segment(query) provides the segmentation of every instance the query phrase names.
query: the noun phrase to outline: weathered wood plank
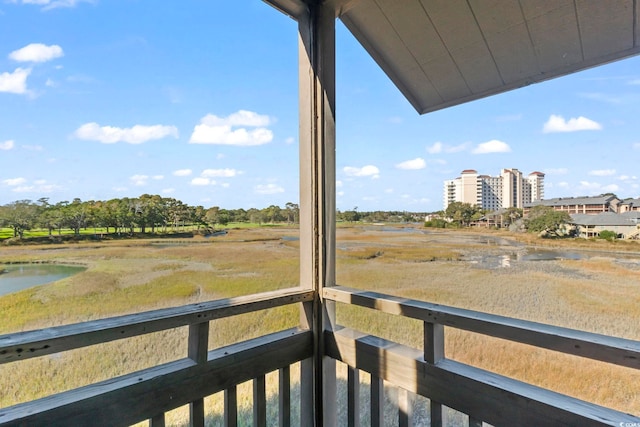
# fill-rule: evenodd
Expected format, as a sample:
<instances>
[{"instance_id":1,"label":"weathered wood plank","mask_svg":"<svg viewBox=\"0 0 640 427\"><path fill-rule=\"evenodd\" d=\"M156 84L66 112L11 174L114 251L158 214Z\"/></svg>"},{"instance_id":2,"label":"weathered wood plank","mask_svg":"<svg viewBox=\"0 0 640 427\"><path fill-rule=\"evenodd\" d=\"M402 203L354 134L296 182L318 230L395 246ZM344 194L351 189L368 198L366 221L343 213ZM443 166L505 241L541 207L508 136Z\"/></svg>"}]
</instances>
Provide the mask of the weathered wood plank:
<instances>
[{"instance_id":1,"label":"weathered wood plank","mask_svg":"<svg viewBox=\"0 0 640 427\"><path fill-rule=\"evenodd\" d=\"M208 348L209 322L200 323L189 325L188 350L187 352L188 358L199 364L206 363L207 359ZM193 427L204 427L205 423L205 414L204 399L201 398L189 403L190 417L190 425Z\"/></svg>"},{"instance_id":2,"label":"weathered wood plank","mask_svg":"<svg viewBox=\"0 0 640 427\"><path fill-rule=\"evenodd\" d=\"M324 288L324 298L339 302L352 304L398 315L505 339L565 353L633 368L640 369L640 341L636 341L548 325L451 307L372 292L342 287Z\"/></svg>"},{"instance_id":3,"label":"weathered wood plank","mask_svg":"<svg viewBox=\"0 0 640 427\"><path fill-rule=\"evenodd\" d=\"M208 363L199 365L188 359L181 360L30 402L7 408L0 409L0 426L28 425L33 426L93 426L97 420L109 426L127 426L181 406L202 397L207 396L309 357L312 350L312 332L291 329L208 352Z\"/></svg>"},{"instance_id":4,"label":"weathered wood plank","mask_svg":"<svg viewBox=\"0 0 640 427\"><path fill-rule=\"evenodd\" d=\"M426 363L421 351L345 328L335 333L326 333L328 355L351 366L368 372L402 388L434 400L452 408L496 426L530 425L540 426L576 425L583 426L619 426L621 422L640 423L640 418L573 398L450 360L443 360L435 364Z\"/></svg>"},{"instance_id":5,"label":"weathered wood plank","mask_svg":"<svg viewBox=\"0 0 640 427\"><path fill-rule=\"evenodd\" d=\"M424 322L423 328L424 336L424 359L427 363L434 364L439 362L445 358L445 349L444 326L442 325L428 322ZM443 409L441 404L430 398L430 427L441 427L446 424L443 421Z\"/></svg>"},{"instance_id":6,"label":"weathered wood plank","mask_svg":"<svg viewBox=\"0 0 640 427\"><path fill-rule=\"evenodd\" d=\"M45 355L154 332L270 308L312 300L315 294L312 290L297 288L291 288L269 292L193 304L184 306L151 311L57 327L25 332L0 335L0 363L6 363Z\"/></svg>"}]
</instances>

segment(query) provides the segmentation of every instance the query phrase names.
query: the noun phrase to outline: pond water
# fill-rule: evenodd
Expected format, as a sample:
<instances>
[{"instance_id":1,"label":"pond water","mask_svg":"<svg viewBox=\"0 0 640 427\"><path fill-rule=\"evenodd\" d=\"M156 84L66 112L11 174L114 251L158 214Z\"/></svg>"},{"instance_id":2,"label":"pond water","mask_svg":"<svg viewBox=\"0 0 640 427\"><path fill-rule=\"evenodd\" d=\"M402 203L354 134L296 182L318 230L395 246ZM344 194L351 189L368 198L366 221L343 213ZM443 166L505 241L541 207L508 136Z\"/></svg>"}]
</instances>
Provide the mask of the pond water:
<instances>
[{"instance_id":1,"label":"pond water","mask_svg":"<svg viewBox=\"0 0 640 427\"><path fill-rule=\"evenodd\" d=\"M18 264L14 265L0 265L0 271L4 271L0 275L0 295L3 295L19 291L34 286L50 283L73 275L86 270L87 267L52 264Z\"/></svg>"}]
</instances>

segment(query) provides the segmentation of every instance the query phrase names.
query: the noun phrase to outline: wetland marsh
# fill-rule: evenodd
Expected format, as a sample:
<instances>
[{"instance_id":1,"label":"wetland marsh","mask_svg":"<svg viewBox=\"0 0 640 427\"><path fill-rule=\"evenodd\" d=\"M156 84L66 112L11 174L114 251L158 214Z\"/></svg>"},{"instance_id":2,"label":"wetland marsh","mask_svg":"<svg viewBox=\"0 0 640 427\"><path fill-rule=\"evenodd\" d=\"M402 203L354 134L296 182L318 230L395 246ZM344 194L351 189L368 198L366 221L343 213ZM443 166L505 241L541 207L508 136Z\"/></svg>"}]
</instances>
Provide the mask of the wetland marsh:
<instances>
[{"instance_id":1,"label":"wetland marsh","mask_svg":"<svg viewBox=\"0 0 640 427\"><path fill-rule=\"evenodd\" d=\"M625 338L640 340L640 245L543 241L495 232L435 231L420 229L398 229L393 232L377 227L339 227L337 231L337 284ZM82 264L87 270L58 281L0 296L0 334L40 328L214 299L298 286L299 274L297 230L289 228L260 228L231 231L214 239L195 238L175 244L150 240L111 241L61 245L0 247L0 260L7 262L38 262ZM446 354L449 358L636 415L640 414L640 372L446 328ZM183 328L0 367L0 406L6 406L133 371L159 363L185 357L186 332ZM212 348L298 324L297 308L287 307L234 318L217 320L209 333ZM375 313L361 308L338 305L337 314L339 323L412 346L423 338L420 322ZM210 403L213 413L217 409L215 398ZM493 262L509 258L509 265Z\"/></svg>"}]
</instances>

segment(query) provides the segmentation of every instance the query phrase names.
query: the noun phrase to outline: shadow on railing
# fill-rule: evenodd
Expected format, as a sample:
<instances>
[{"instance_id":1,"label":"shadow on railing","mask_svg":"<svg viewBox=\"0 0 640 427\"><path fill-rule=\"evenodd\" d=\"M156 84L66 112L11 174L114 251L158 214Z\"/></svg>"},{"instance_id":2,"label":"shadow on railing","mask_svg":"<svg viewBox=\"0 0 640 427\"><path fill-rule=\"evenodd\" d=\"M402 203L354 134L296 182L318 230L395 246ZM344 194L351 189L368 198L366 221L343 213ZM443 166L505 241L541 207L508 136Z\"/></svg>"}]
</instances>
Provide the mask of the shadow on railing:
<instances>
[{"instance_id":1,"label":"shadow on railing","mask_svg":"<svg viewBox=\"0 0 640 427\"><path fill-rule=\"evenodd\" d=\"M236 385L253 379L254 418L259 425L264 425L266 418L265 374L279 370L282 390L289 390L289 366L313 356L313 336L310 330L288 329L214 350L208 351L209 322L213 320L286 305L313 301L314 291L293 288L248 296L213 301L39 330L0 336L0 363L8 363L183 326L189 326L187 358L174 361L115 378L6 408L0 409L0 425L59 426L129 425L149 419L152 426L165 425L165 413L186 404L190 405L190 424L204 425L204 397L225 390L225 425L236 426L237 406ZM278 397L284 413L290 407L289 392L281 392Z\"/></svg>"},{"instance_id":2,"label":"shadow on railing","mask_svg":"<svg viewBox=\"0 0 640 427\"><path fill-rule=\"evenodd\" d=\"M424 350L419 350L350 329L338 326L334 332L325 331L326 354L349 365L350 375L357 376L358 369L371 374L372 413L377 406L381 395L381 380L387 381L405 391L399 399L399 425L411 425L411 393L430 398L431 425L442 425L442 409L443 405L468 415L468 425L479 426L484 422L494 425L519 426L584 426L588 425L633 426L640 425L640 418L590 403L445 358L444 351L444 326L460 329L636 369L640 369L640 342L579 331L466 310L343 287L333 287L324 289L324 299L363 307L424 321ZM358 419L357 405L349 409L349 420ZM352 381L349 392L358 395L357 381ZM376 420L382 416L376 416L372 425L383 425Z\"/></svg>"},{"instance_id":3,"label":"shadow on railing","mask_svg":"<svg viewBox=\"0 0 640 427\"><path fill-rule=\"evenodd\" d=\"M276 398L280 425L313 425L313 410L309 384L315 345L313 331L297 328L284 330L213 350L208 350L209 324L212 320L293 304L306 305L306 313L316 297L313 291L294 288L254 295L201 303L70 325L0 336L0 363L8 363L183 326L189 326L188 357L43 398L0 409L0 426L27 425L32 426L129 425L148 420L153 427L165 425L165 413L189 404L189 425L199 426L213 423L234 426L247 421L246 407L238 404L237 386L252 380L252 423L256 426L267 426L267 407L273 408ZM509 426L639 426L640 418L590 403L448 359L444 355L445 326L460 329L636 369L640 369L640 342L594 334L342 287L330 287L323 290L324 300L367 308L422 321L424 326L424 345L420 350L340 326L324 333L325 355L347 364L347 374L339 380L337 400L346 402L340 422L350 426L360 425L364 421L373 426L389 425L387 385L394 389L397 412L393 425L443 425L447 407L466 415L466 421L455 420L456 425L480 426L484 423ZM222 414L205 414L204 398L224 391L224 409ZM278 395L266 396L265 375L278 371ZM413 420L414 403L419 396L429 399L418 420ZM290 366L301 361L301 380L292 385ZM360 371L370 373L369 387L361 393ZM291 420L292 406L299 409L300 419ZM299 401L291 403L292 387ZM359 413L366 400L366 414Z\"/></svg>"}]
</instances>

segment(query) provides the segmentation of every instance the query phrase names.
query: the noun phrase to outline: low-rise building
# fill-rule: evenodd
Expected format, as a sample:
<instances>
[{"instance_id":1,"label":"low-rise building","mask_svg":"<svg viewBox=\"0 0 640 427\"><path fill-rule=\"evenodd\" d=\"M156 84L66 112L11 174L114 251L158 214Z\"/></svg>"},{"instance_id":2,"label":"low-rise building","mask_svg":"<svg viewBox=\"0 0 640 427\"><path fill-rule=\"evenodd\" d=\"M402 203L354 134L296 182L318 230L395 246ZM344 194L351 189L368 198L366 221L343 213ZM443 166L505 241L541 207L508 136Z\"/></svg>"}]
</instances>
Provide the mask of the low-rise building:
<instances>
[{"instance_id":1,"label":"low-rise building","mask_svg":"<svg viewBox=\"0 0 640 427\"><path fill-rule=\"evenodd\" d=\"M589 238L598 237L601 232L606 230L616 233L617 237L623 239L637 239L640 235L640 230L639 226L640 218L640 212L628 212L625 214L619 214L612 212L605 212L594 215L579 213L571 215L573 224L576 228L578 237Z\"/></svg>"},{"instance_id":2,"label":"low-rise building","mask_svg":"<svg viewBox=\"0 0 640 427\"><path fill-rule=\"evenodd\" d=\"M604 195L592 197L565 197L550 199L535 201L524 205L524 213L527 214L532 207L540 205L552 207L554 210L566 212L570 214L581 214L594 215L606 212L610 212L619 213L622 201L614 195Z\"/></svg>"}]
</instances>

